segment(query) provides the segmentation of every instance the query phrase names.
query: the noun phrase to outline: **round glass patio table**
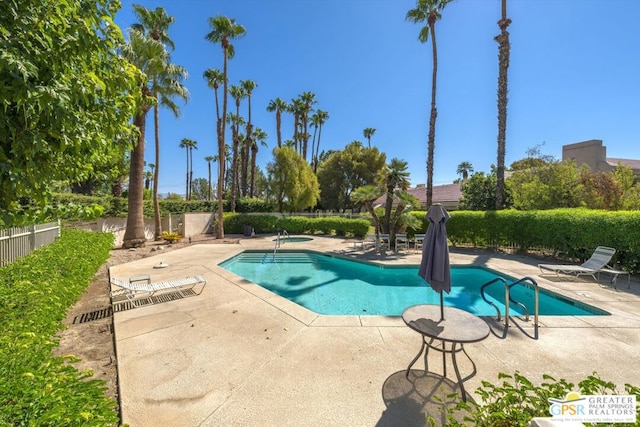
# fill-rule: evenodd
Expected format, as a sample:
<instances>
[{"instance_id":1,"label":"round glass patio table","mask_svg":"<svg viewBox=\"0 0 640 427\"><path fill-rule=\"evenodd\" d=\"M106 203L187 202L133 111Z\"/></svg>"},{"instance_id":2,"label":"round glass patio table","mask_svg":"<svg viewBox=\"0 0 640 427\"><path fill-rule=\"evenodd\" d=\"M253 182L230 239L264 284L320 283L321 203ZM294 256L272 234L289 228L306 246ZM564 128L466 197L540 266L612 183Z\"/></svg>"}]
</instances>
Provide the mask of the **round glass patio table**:
<instances>
[{"instance_id":1,"label":"round glass patio table","mask_svg":"<svg viewBox=\"0 0 640 427\"><path fill-rule=\"evenodd\" d=\"M477 373L476 365L464 348L464 344L482 341L489 335L490 329L487 323L479 317L466 311L452 307L444 307L444 319L441 319L441 309L439 305L423 304L409 307L405 309L402 315L403 320L408 327L421 334L421 346L418 353L408 366L406 373L407 379L410 369L424 352L425 371L429 372L428 355L430 349L442 353L443 365L443 377L447 378L446 361L446 356L450 354L452 363L463 400L468 399L463 383ZM456 353L463 352L472 364L473 370L470 374L462 378L458 367Z\"/></svg>"}]
</instances>

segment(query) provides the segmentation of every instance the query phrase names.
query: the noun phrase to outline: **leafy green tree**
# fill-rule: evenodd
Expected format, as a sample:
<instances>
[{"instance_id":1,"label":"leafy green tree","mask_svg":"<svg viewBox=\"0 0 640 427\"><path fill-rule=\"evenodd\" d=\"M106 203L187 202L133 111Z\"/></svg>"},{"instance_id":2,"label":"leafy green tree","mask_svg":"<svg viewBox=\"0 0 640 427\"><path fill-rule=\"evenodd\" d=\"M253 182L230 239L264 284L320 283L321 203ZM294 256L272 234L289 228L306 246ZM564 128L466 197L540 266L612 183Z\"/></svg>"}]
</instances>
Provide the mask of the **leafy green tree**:
<instances>
[{"instance_id":1,"label":"leafy green tree","mask_svg":"<svg viewBox=\"0 0 640 427\"><path fill-rule=\"evenodd\" d=\"M460 209L465 210L495 210L495 204L496 168L492 164L492 171L487 175L483 172L476 172L466 181L462 183L461 187L462 197L460 201ZM505 201L505 207L510 207L512 203L509 187L505 191L506 198Z\"/></svg>"},{"instance_id":2,"label":"leafy green tree","mask_svg":"<svg viewBox=\"0 0 640 427\"><path fill-rule=\"evenodd\" d=\"M119 55L116 48L123 42L121 31L112 21L120 3L113 0L94 1L84 0L71 0L63 2L44 2L40 0L0 1L0 98L3 104L0 115L0 223L10 225L34 218L37 212L23 212L20 200L28 199L36 205L39 212L51 202L51 185L57 181L72 183L86 179L93 172L93 166L109 156L123 156L132 135L130 120L134 113L140 92L136 82L139 72Z\"/></svg>"},{"instance_id":3,"label":"leafy green tree","mask_svg":"<svg viewBox=\"0 0 640 427\"><path fill-rule=\"evenodd\" d=\"M377 176L382 172L385 166L386 156L376 148L364 148L360 142L354 142L346 146L344 150L334 151L324 160L320 164L317 175L321 190L321 204L324 209L331 209L343 211L354 207L351 198L351 193L357 188L368 184L375 185Z\"/></svg>"},{"instance_id":4,"label":"leafy green tree","mask_svg":"<svg viewBox=\"0 0 640 427\"><path fill-rule=\"evenodd\" d=\"M437 66L438 64L435 31L435 22L441 18L441 12L451 0L417 0L416 8L408 11L406 15L406 19L414 23L428 23L420 29L418 38L421 43L426 43L430 33L431 37L433 63L431 93L431 105L429 125L428 144L427 168L426 203L428 207L432 204L434 156L435 142L435 129L437 114L436 99Z\"/></svg>"},{"instance_id":5,"label":"leafy green tree","mask_svg":"<svg viewBox=\"0 0 640 427\"><path fill-rule=\"evenodd\" d=\"M292 147L285 146L273 149L274 160L268 164L267 168L269 185L269 198L276 202L280 212L289 211L299 211L316 205L319 194L318 181L311 168L301 155Z\"/></svg>"},{"instance_id":6,"label":"leafy green tree","mask_svg":"<svg viewBox=\"0 0 640 427\"><path fill-rule=\"evenodd\" d=\"M151 91L156 102L153 107L155 152L155 163L153 197L155 234L155 240L162 240L162 226L158 195L160 164L159 110L160 106L168 108L177 118L180 114L180 110L175 101L176 96L186 101L188 97L188 91L182 84L182 80L187 78L187 72L183 67L173 64L166 58L166 65L162 68L161 73L150 75L151 83ZM175 46L168 34L169 26L176 20L167 14L164 8L158 7L153 10L134 4L134 12L140 22L133 24L132 28L149 37L164 44L173 50Z\"/></svg>"},{"instance_id":7,"label":"leafy green tree","mask_svg":"<svg viewBox=\"0 0 640 427\"><path fill-rule=\"evenodd\" d=\"M564 161L546 163L539 166L513 171L511 175L507 180L507 186L513 198L513 208L526 210L541 209L548 209L566 207L581 207L584 184L580 181L582 174L574 161Z\"/></svg>"},{"instance_id":8,"label":"leafy green tree","mask_svg":"<svg viewBox=\"0 0 640 427\"><path fill-rule=\"evenodd\" d=\"M227 115L228 87L228 59L233 57L235 52L234 48L230 41L241 37L245 35L246 31L243 26L236 24L235 20L219 15L214 18L209 18L209 23L212 29L204 38L213 43L219 43L223 51L223 106L221 118L218 127L218 153L219 159L225 158L225 151L226 147L225 138L225 125L221 121L226 120ZM216 236L220 239L224 237L224 220L223 216L224 212L223 208L225 168L224 163L221 159L219 163L218 195L217 230Z\"/></svg>"},{"instance_id":9,"label":"leafy green tree","mask_svg":"<svg viewBox=\"0 0 640 427\"><path fill-rule=\"evenodd\" d=\"M191 200L208 200L209 194L209 181L205 178L196 178L192 180L191 187Z\"/></svg>"}]
</instances>

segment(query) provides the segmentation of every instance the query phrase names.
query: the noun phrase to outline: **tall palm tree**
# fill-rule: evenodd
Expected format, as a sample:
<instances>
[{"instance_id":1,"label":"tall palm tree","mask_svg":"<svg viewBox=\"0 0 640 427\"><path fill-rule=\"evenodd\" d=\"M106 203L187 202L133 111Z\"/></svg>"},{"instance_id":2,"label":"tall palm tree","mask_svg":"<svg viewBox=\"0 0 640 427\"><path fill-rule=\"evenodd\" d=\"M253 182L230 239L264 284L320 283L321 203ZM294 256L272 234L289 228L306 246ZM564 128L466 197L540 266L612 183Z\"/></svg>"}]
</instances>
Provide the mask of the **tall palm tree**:
<instances>
[{"instance_id":1,"label":"tall palm tree","mask_svg":"<svg viewBox=\"0 0 640 427\"><path fill-rule=\"evenodd\" d=\"M203 74L203 78L207 81L207 85L214 90L214 94L216 109L216 134L217 138L220 138L221 126L223 124L220 115L218 95L218 89L223 82L224 77L222 73L219 69L215 69L209 68Z\"/></svg>"},{"instance_id":2,"label":"tall palm tree","mask_svg":"<svg viewBox=\"0 0 640 427\"><path fill-rule=\"evenodd\" d=\"M300 154L302 154L301 134L302 132L301 127L302 117L305 106L303 101L299 98L294 98L289 105L289 112L293 114L294 118L294 128L293 139L295 146L296 151Z\"/></svg>"},{"instance_id":3,"label":"tall palm tree","mask_svg":"<svg viewBox=\"0 0 640 427\"><path fill-rule=\"evenodd\" d=\"M501 32L495 39L499 44L499 71L497 97L498 111L498 138L496 182L496 209L504 209L504 180L505 164L506 142L506 132L508 93L508 70L510 62L510 48L509 33L507 29L511 22L507 17L507 0L502 0L501 9L502 14L501 18L498 22Z\"/></svg>"},{"instance_id":4,"label":"tall palm tree","mask_svg":"<svg viewBox=\"0 0 640 427\"><path fill-rule=\"evenodd\" d=\"M282 145L281 122L281 116L283 111L285 112L289 110L289 105L282 99L278 97L278 98L270 101L267 107L267 112L276 112L276 123L277 141L277 145L279 149Z\"/></svg>"},{"instance_id":5,"label":"tall palm tree","mask_svg":"<svg viewBox=\"0 0 640 427\"><path fill-rule=\"evenodd\" d=\"M161 74L151 75L153 97L157 100L153 107L154 116L155 162L153 196L155 227L155 240L160 240L162 233L158 194L158 189L160 165L159 111L160 106L168 108L177 117L181 111L173 99L177 96L185 101L188 99L188 90L181 84L182 80L187 78L187 73L185 68L170 63L167 57L167 65ZM164 8L158 6L154 11L139 5L133 5L134 12L140 22L133 24L132 28L174 50L175 46L168 34L169 26L176 20L167 14Z\"/></svg>"},{"instance_id":6,"label":"tall palm tree","mask_svg":"<svg viewBox=\"0 0 640 427\"><path fill-rule=\"evenodd\" d=\"M232 212L235 212L236 201L239 191L239 148L240 150L239 129L240 125L244 124L244 120L240 115L240 108L241 100L245 98L246 94L243 88L232 84L229 93L235 102L236 110L235 114L229 112L227 120L231 124L232 134L232 162L231 169L232 175L230 208Z\"/></svg>"},{"instance_id":7,"label":"tall palm tree","mask_svg":"<svg viewBox=\"0 0 640 427\"><path fill-rule=\"evenodd\" d=\"M306 161L307 157L308 140L310 136L308 132L309 115L313 110L313 105L317 104L317 101L315 99L315 94L307 91L302 93L299 97L302 103L303 107L301 113L301 145L302 143L301 152L302 156Z\"/></svg>"},{"instance_id":8,"label":"tall palm tree","mask_svg":"<svg viewBox=\"0 0 640 427\"><path fill-rule=\"evenodd\" d=\"M185 149L186 157L185 181L185 200L189 200L189 148L188 148L190 139L184 138L180 141L179 147Z\"/></svg>"},{"instance_id":9,"label":"tall palm tree","mask_svg":"<svg viewBox=\"0 0 640 427\"><path fill-rule=\"evenodd\" d=\"M234 53L234 49L230 41L241 37L245 35L246 31L243 26L236 24L235 20L224 16L219 15L214 18L209 18L209 23L212 29L204 38L213 43L219 43L223 51L223 103L222 120L226 120L227 112L228 59L233 57ZM218 185L218 193L217 197L218 201L217 232L216 234L217 238L224 238L223 199L224 168L222 160L220 162ZM218 154L220 159L225 158L225 127L223 122L218 138Z\"/></svg>"},{"instance_id":10,"label":"tall palm tree","mask_svg":"<svg viewBox=\"0 0 640 427\"><path fill-rule=\"evenodd\" d=\"M462 176L462 180L465 181L468 179L469 174L474 172L474 169L471 163L467 161L463 161L458 165L456 173Z\"/></svg>"},{"instance_id":11,"label":"tall palm tree","mask_svg":"<svg viewBox=\"0 0 640 427\"><path fill-rule=\"evenodd\" d=\"M251 146L251 174L250 189L249 193L250 197L254 197L255 183L256 170L256 166L258 147L258 141L263 146L267 147L266 140L268 136L266 132L259 128L256 128L254 131L253 138Z\"/></svg>"},{"instance_id":12,"label":"tall palm tree","mask_svg":"<svg viewBox=\"0 0 640 427\"><path fill-rule=\"evenodd\" d=\"M190 143L188 148L189 156L189 198L190 200L193 194L193 150L198 148L197 147L197 141L193 140L190 140Z\"/></svg>"},{"instance_id":13,"label":"tall palm tree","mask_svg":"<svg viewBox=\"0 0 640 427\"><path fill-rule=\"evenodd\" d=\"M329 115L326 111L318 109L313 115L311 120L315 127L317 127L318 133L317 142L315 139L315 130L314 133L314 140L312 146L312 166L315 174L317 172L317 168L319 161L319 150L321 135L322 128L325 122L329 119Z\"/></svg>"},{"instance_id":14,"label":"tall palm tree","mask_svg":"<svg viewBox=\"0 0 640 427\"><path fill-rule=\"evenodd\" d=\"M211 162L215 161L215 157L213 156L205 156L204 159L207 162L208 166L208 185L207 200L209 201L211 200L212 192L212 183L211 178L212 180L211 167Z\"/></svg>"},{"instance_id":15,"label":"tall palm tree","mask_svg":"<svg viewBox=\"0 0 640 427\"><path fill-rule=\"evenodd\" d=\"M421 43L426 43L431 34L433 62L432 78L431 97L431 106L429 126L428 145L427 168L426 202L428 208L432 204L434 156L435 140L435 128L437 115L436 100L437 60L437 52L435 32L435 23L441 16L441 12L444 8L451 0L417 0L416 8L412 9L407 12L406 19L414 23L421 24L425 22L428 24L420 29L418 38Z\"/></svg>"},{"instance_id":16,"label":"tall palm tree","mask_svg":"<svg viewBox=\"0 0 640 427\"><path fill-rule=\"evenodd\" d=\"M370 140L373 135L375 134L376 130L375 128L365 128L363 131L364 137L367 138L368 142L368 148L371 148Z\"/></svg>"},{"instance_id":17,"label":"tall palm tree","mask_svg":"<svg viewBox=\"0 0 640 427\"><path fill-rule=\"evenodd\" d=\"M146 126L146 115L155 103L151 86L151 76L160 74L169 62L169 54L162 43L146 36L138 30L131 29L128 42L122 47L121 52L124 57L141 71L140 89L142 94L137 112L133 119L133 124L138 130L138 135L131 152L130 159L128 197L128 210L126 230L123 239L123 248L143 247L146 241L143 211L145 134Z\"/></svg>"},{"instance_id":18,"label":"tall palm tree","mask_svg":"<svg viewBox=\"0 0 640 427\"><path fill-rule=\"evenodd\" d=\"M251 98L253 91L257 86L257 83L251 80L241 80L240 84L246 95L247 99L248 109L246 129L246 134L242 146L243 150L241 174L242 188L242 193L245 197L247 193L248 153L252 144L252 134L253 130L252 117Z\"/></svg>"}]
</instances>

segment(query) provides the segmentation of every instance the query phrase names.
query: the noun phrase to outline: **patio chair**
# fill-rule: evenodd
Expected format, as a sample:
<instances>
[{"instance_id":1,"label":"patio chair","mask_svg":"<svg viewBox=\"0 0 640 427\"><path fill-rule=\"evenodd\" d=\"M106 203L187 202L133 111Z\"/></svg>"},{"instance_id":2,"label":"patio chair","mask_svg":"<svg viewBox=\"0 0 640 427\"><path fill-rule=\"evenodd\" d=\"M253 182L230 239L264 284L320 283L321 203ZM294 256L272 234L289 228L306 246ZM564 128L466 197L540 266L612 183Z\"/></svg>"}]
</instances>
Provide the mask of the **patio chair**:
<instances>
[{"instance_id":1,"label":"patio chair","mask_svg":"<svg viewBox=\"0 0 640 427\"><path fill-rule=\"evenodd\" d=\"M146 299L153 302L152 297L166 293L177 293L182 297L186 297L200 294L206 284L206 280L201 276L194 276L166 281L158 282L152 282L149 276L143 276L133 277L127 280L111 277L110 269L108 269L109 284L115 287L110 294L113 302L121 302L125 298L135 307L139 306L141 301Z\"/></svg>"},{"instance_id":2,"label":"patio chair","mask_svg":"<svg viewBox=\"0 0 640 427\"><path fill-rule=\"evenodd\" d=\"M425 235L426 234L415 234L413 241L414 241L414 250L417 252L421 250L422 250L422 246L424 241Z\"/></svg>"},{"instance_id":3,"label":"patio chair","mask_svg":"<svg viewBox=\"0 0 640 427\"><path fill-rule=\"evenodd\" d=\"M406 234L402 233L398 234L396 234L395 239L395 251L397 252L401 249L408 249L409 247L409 241Z\"/></svg>"},{"instance_id":4,"label":"patio chair","mask_svg":"<svg viewBox=\"0 0 640 427\"><path fill-rule=\"evenodd\" d=\"M598 275L606 269L613 270L613 268L608 265L616 251L614 248L598 246L592 255L587 261L580 265L537 264L543 274L546 270L553 272L557 275L562 274L574 275L578 276L583 275L591 275L595 281L598 281Z\"/></svg>"}]
</instances>

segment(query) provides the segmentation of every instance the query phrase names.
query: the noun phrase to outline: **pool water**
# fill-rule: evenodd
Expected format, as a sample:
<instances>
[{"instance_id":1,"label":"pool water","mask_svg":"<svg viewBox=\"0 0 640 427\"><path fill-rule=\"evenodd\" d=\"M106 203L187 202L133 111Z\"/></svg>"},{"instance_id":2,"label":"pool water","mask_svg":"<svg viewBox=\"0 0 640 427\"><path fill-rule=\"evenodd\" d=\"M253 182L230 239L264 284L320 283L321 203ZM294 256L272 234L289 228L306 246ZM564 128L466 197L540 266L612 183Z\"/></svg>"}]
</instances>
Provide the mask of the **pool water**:
<instances>
[{"instance_id":1,"label":"pool water","mask_svg":"<svg viewBox=\"0 0 640 427\"><path fill-rule=\"evenodd\" d=\"M439 296L418 274L418 266L391 266L355 261L309 251L292 251L280 250L275 254L271 251L246 251L219 264L223 268L317 313L327 315L377 315L400 316L405 308L417 304L439 304ZM460 308L478 315L496 316L496 309L485 302L480 295L480 286L498 277L502 277L511 284L515 279L492 270L476 266L455 266L451 268L452 287L450 293L445 293L445 305ZM539 303L539 315L605 315L610 313L540 288ZM523 303L533 315L534 291L522 286L513 286L511 293L512 298ZM487 288L485 294L504 312L504 285L494 284ZM517 305L510 304L511 315L521 314Z\"/></svg>"}]
</instances>

